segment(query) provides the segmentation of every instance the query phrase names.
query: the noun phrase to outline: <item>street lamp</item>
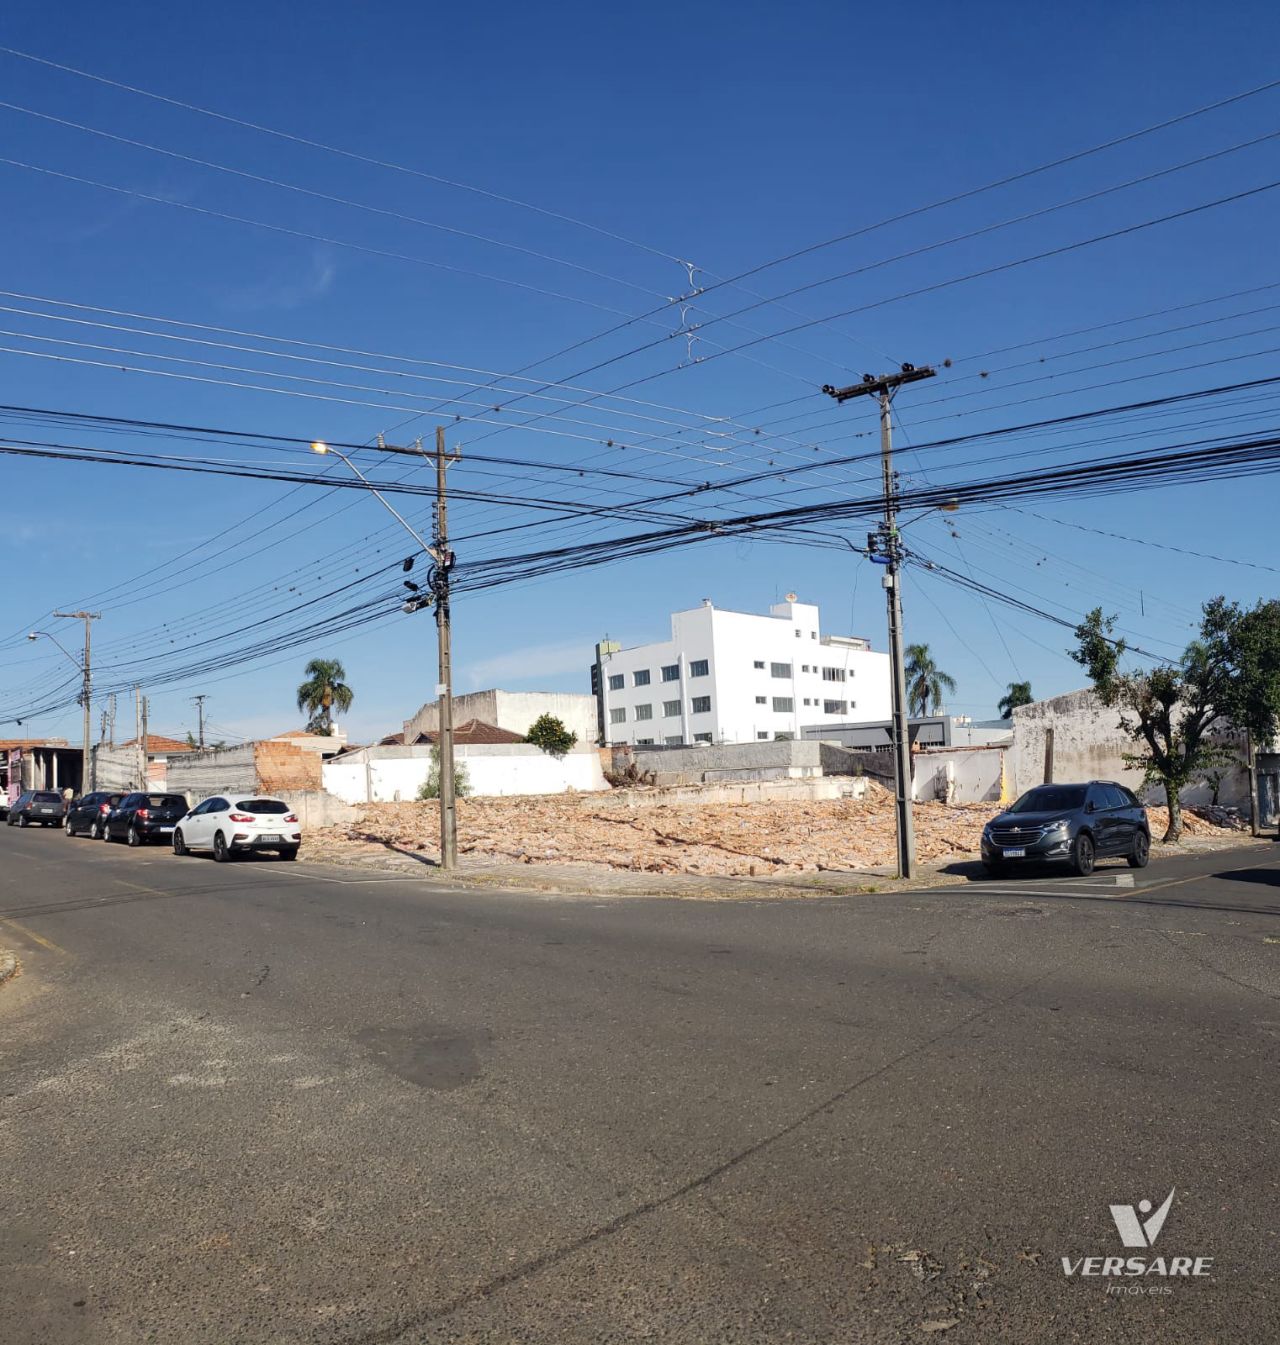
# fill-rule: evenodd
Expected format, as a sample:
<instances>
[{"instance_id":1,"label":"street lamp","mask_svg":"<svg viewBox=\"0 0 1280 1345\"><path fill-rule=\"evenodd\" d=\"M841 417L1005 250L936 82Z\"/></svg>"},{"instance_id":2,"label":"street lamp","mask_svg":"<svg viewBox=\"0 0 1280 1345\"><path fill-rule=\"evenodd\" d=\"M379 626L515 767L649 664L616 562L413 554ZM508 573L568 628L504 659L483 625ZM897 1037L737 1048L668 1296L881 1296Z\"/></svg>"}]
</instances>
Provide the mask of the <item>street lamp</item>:
<instances>
[{"instance_id":1,"label":"street lamp","mask_svg":"<svg viewBox=\"0 0 1280 1345\"><path fill-rule=\"evenodd\" d=\"M435 689L439 711L439 785L441 836L441 869L451 870L456 867L457 843L454 756L452 713L449 572L453 564L453 556L447 546L447 518L445 500L445 471L451 460L445 453L443 427L436 427L437 496L435 545L428 544L346 455L323 440L311 441L310 448L315 454L337 456L419 545L434 564L430 594L405 603L405 611L415 611L430 602L435 604L439 646L439 679ZM406 580L406 586L417 594L418 586ZM408 558L404 568L408 570L413 562Z\"/></svg>"},{"instance_id":2,"label":"street lamp","mask_svg":"<svg viewBox=\"0 0 1280 1345\"><path fill-rule=\"evenodd\" d=\"M79 698L83 708L83 740L80 794L87 792L91 785L91 679L89 645L89 621L94 618L89 614L79 614L85 617L85 654L82 662L68 651L55 636L46 631L33 631L27 635L28 640L34 642L43 636L51 641L81 673L82 687Z\"/></svg>"}]
</instances>

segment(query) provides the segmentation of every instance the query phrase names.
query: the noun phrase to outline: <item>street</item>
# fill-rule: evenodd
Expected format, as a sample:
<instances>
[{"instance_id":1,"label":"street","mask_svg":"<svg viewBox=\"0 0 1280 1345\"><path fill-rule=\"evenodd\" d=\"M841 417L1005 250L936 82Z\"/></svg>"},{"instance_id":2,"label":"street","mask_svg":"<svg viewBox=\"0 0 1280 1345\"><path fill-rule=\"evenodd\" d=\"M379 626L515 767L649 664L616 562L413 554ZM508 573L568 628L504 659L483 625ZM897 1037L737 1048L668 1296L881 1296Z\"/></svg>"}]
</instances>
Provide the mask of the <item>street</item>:
<instances>
[{"instance_id":1,"label":"street","mask_svg":"<svg viewBox=\"0 0 1280 1345\"><path fill-rule=\"evenodd\" d=\"M1155 861L1146 871L1104 863L1089 880L1032 875L901 894L729 902L460 891L426 879L266 859L225 864L32 831L0 831L0 942L19 952L24 973L0 989L0 1336L16 1344L76 1342L566 1342L1224 1342L1280 1339L1275 1273L1280 1244L1280 845ZM1063 1258L1211 1258L1202 1276L1065 1274ZM1108 1206L1162 1202L1175 1191L1167 1222L1149 1251L1125 1250Z\"/></svg>"}]
</instances>

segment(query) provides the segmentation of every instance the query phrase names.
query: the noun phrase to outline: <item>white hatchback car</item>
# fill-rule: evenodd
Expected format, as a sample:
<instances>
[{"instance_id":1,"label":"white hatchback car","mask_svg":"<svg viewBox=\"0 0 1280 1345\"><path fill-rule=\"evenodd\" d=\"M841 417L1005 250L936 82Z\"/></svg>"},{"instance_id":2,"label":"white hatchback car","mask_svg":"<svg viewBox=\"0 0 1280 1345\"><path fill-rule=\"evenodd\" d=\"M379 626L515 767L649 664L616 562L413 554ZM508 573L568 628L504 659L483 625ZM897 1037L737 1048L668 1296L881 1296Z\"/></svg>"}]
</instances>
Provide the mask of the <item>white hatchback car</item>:
<instances>
[{"instance_id":1,"label":"white hatchback car","mask_svg":"<svg viewBox=\"0 0 1280 1345\"><path fill-rule=\"evenodd\" d=\"M301 843L299 820L288 802L267 797L220 795L203 800L176 823L172 841L174 853L180 856L199 850L211 851L215 860L223 862L249 851L274 851L287 861L296 859Z\"/></svg>"}]
</instances>

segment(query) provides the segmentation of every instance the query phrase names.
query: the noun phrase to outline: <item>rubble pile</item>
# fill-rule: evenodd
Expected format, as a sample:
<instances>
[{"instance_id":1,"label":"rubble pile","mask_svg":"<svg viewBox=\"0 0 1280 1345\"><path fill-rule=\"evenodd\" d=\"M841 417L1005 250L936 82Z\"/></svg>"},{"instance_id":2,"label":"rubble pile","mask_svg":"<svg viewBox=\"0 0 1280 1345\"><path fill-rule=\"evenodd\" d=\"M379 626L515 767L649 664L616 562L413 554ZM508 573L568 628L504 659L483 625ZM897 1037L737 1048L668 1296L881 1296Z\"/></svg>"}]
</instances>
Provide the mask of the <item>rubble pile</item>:
<instances>
[{"instance_id":1,"label":"rubble pile","mask_svg":"<svg viewBox=\"0 0 1280 1345\"><path fill-rule=\"evenodd\" d=\"M639 872L761 877L787 873L865 869L893 863L895 852L894 808L890 793L875 785L862 800L753 802L745 804L651 803L634 807L587 794L459 800L458 805L459 851L461 862L584 863ZM435 803L363 805L358 821L311 834L307 850L313 858L387 849L432 858L438 857L438 812ZM917 853L923 861L976 851L982 826L992 816L992 805L927 803L914 807Z\"/></svg>"},{"instance_id":2,"label":"rubble pile","mask_svg":"<svg viewBox=\"0 0 1280 1345\"><path fill-rule=\"evenodd\" d=\"M1215 835L1223 830L1249 830L1249 822L1241 816L1238 809L1215 805L1198 805L1192 806L1183 804L1183 834L1190 837ZM1159 840L1167 830L1169 818L1168 810L1164 807L1148 807L1147 812L1153 840Z\"/></svg>"}]
</instances>

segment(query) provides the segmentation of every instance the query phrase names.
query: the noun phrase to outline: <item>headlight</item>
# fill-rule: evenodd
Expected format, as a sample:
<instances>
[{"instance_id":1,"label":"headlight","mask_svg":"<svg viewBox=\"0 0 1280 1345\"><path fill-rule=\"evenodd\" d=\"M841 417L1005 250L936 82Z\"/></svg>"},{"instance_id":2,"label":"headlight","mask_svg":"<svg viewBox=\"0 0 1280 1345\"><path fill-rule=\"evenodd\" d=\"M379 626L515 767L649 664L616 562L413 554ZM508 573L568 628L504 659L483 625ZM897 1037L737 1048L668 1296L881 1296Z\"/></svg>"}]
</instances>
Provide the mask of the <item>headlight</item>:
<instances>
[{"instance_id":1,"label":"headlight","mask_svg":"<svg viewBox=\"0 0 1280 1345\"><path fill-rule=\"evenodd\" d=\"M1047 837L1057 835L1065 835L1070 825L1066 819L1061 819L1050 824L1045 828L1044 835Z\"/></svg>"}]
</instances>

